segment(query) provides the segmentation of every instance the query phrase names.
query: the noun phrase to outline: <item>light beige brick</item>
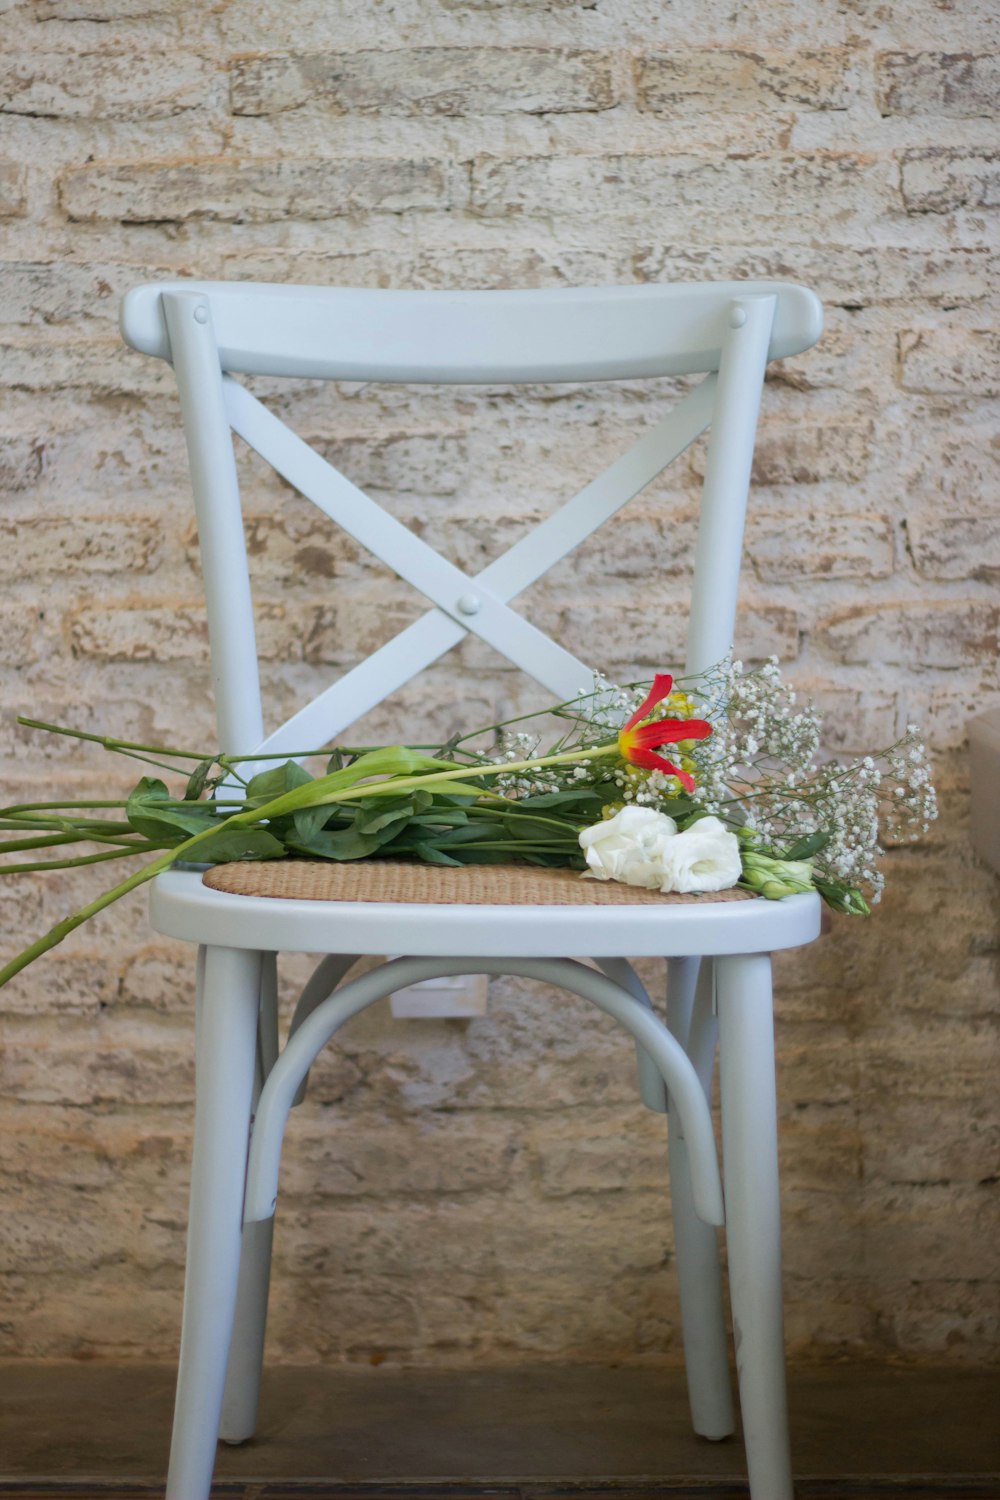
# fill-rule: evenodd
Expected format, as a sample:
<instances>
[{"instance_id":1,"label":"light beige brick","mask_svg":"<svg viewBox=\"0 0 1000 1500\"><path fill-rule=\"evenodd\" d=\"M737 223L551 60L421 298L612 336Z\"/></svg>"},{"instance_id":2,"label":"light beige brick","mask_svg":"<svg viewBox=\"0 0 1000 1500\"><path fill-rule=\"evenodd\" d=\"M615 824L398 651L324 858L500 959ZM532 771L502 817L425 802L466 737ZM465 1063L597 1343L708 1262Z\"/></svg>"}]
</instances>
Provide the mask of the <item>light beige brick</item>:
<instances>
[{"instance_id":1,"label":"light beige brick","mask_svg":"<svg viewBox=\"0 0 1000 1500\"><path fill-rule=\"evenodd\" d=\"M891 522L885 515L830 512L819 508L805 514L801 507L790 511L754 513L750 516L747 533L747 555L757 576L765 583L786 582L809 578L880 578L889 576L893 570L893 540Z\"/></svg>"},{"instance_id":2,"label":"light beige brick","mask_svg":"<svg viewBox=\"0 0 1000 1500\"><path fill-rule=\"evenodd\" d=\"M344 53L276 55L234 58L231 70L231 100L234 114L269 115L316 102L333 113L383 113L394 115L462 116L519 113L539 114L610 109L619 99L608 53L515 46L511 47L426 47Z\"/></svg>"},{"instance_id":3,"label":"light beige brick","mask_svg":"<svg viewBox=\"0 0 1000 1500\"><path fill-rule=\"evenodd\" d=\"M99 164L75 168L63 174L59 186L61 206L70 220L133 223L187 222L198 218L230 223L257 223L283 219L290 214L305 220L324 220L347 214L374 212L399 213L453 206L460 185L459 173L439 162L389 157L317 160L252 160L241 163L226 159L171 163Z\"/></svg>"},{"instance_id":4,"label":"light beige brick","mask_svg":"<svg viewBox=\"0 0 1000 1500\"><path fill-rule=\"evenodd\" d=\"M664 1191L667 1181L666 1158L661 1117L645 1113L636 1118L620 1113L589 1114L586 1122L576 1119L546 1121L532 1131L527 1143L537 1167L542 1195L546 1198L564 1198L581 1194L634 1192L638 1190Z\"/></svg>"},{"instance_id":5,"label":"light beige brick","mask_svg":"<svg viewBox=\"0 0 1000 1500\"><path fill-rule=\"evenodd\" d=\"M108 262L40 261L6 261L0 288L0 320L4 323L74 323L82 319L100 318L109 322L117 319L120 300L132 286L176 274L159 268Z\"/></svg>"},{"instance_id":6,"label":"light beige brick","mask_svg":"<svg viewBox=\"0 0 1000 1500\"><path fill-rule=\"evenodd\" d=\"M289 1134L282 1188L291 1205L295 1200L413 1198L509 1190L513 1171L524 1170L519 1161L519 1129L510 1120L481 1115L432 1114L426 1118L395 1121L383 1116L368 1117L353 1111L336 1124L325 1110L319 1117L297 1118Z\"/></svg>"},{"instance_id":7,"label":"light beige brick","mask_svg":"<svg viewBox=\"0 0 1000 1500\"><path fill-rule=\"evenodd\" d=\"M102 393L147 395L166 392L172 382L171 372L162 362L145 359L124 347L119 335L102 331L91 334L67 333L65 329L34 327L28 330L20 330L0 339L0 385L29 391L85 389L94 397Z\"/></svg>"},{"instance_id":8,"label":"light beige brick","mask_svg":"<svg viewBox=\"0 0 1000 1500\"><path fill-rule=\"evenodd\" d=\"M828 751L836 753L867 753L892 744L896 738L896 696L894 692L872 687L847 687L795 671L794 686L800 697L812 701L823 716L822 745Z\"/></svg>"},{"instance_id":9,"label":"light beige brick","mask_svg":"<svg viewBox=\"0 0 1000 1500\"><path fill-rule=\"evenodd\" d=\"M907 529L910 549L917 572L924 577L937 580L973 580L989 583L1000 581L1000 513L963 515L921 512L910 517Z\"/></svg>"},{"instance_id":10,"label":"light beige brick","mask_svg":"<svg viewBox=\"0 0 1000 1500\"><path fill-rule=\"evenodd\" d=\"M828 308L832 304L852 309L910 299L952 305L989 297L996 283L1000 259L990 248L923 249L901 244L880 245L876 248L842 243L814 247L796 244L778 250L768 243L753 246L716 244L708 246L671 242L645 245L634 252L632 262L635 278L646 282L705 278L728 279L742 278L792 280L811 286Z\"/></svg>"},{"instance_id":11,"label":"light beige brick","mask_svg":"<svg viewBox=\"0 0 1000 1500\"><path fill-rule=\"evenodd\" d=\"M957 118L994 115L1000 84L1000 61L995 53L889 52L880 54L876 60L876 84L879 109L883 115L942 115Z\"/></svg>"},{"instance_id":12,"label":"light beige brick","mask_svg":"<svg viewBox=\"0 0 1000 1500\"><path fill-rule=\"evenodd\" d=\"M636 61L636 80L639 109L671 116L690 111L730 111L744 114L775 109L845 109L849 98L847 74L850 61L849 49L835 48L798 52L742 50L724 47L694 48L680 46L661 52L647 52Z\"/></svg>"},{"instance_id":13,"label":"light beige brick","mask_svg":"<svg viewBox=\"0 0 1000 1500\"><path fill-rule=\"evenodd\" d=\"M204 604L182 599L175 603L143 604L88 605L76 611L68 622L73 655L83 658L94 657L108 662L181 661L208 659L208 639ZM262 605L256 613L257 647L262 660L300 658L301 654L296 622L282 604Z\"/></svg>"},{"instance_id":14,"label":"light beige brick","mask_svg":"<svg viewBox=\"0 0 1000 1500\"><path fill-rule=\"evenodd\" d=\"M962 396L995 396L1000 394L1000 334L989 328L971 328L946 324L937 327L905 331L899 335L900 382L905 390L930 394L952 394Z\"/></svg>"},{"instance_id":15,"label":"light beige brick","mask_svg":"<svg viewBox=\"0 0 1000 1500\"><path fill-rule=\"evenodd\" d=\"M1000 164L993 153L941 147L932 147L903 152L901 169L901 184L904 204L909 213L947 213L960 209L994 208L1000 205Z\"/></svg>"},{"instance_id":16,"label":"light beige brick","mask_svg":"<svg viewBox=\"0 0 1000 1500\"><path fill-rule=\"evenodd\" d=\"M823 201L828 231L862 213L867 220L896 207L896 189L883 163L849 154L815 152L809 155L732 155L712 158L677 155L539 157L504 160L482 157L472 165L472 208L486 216L506 215L545 216L555 200L567 204L567 214L646 222L668 200L676 223L686 231L699 223L701 231L745 238L750 220L766 217L775 231L798 225Z\"/></svg>"},{"instance_id":17,"label":"light beige brick","mask_svg":"<svg viewBox=\"0 0 1000 1500\"><path fill-rule=\"evenodd\" d=\"M98 23L133 21L139 18L164 18L183 14L185 10L185 0L38 0L36 11L37 19L41 21L90 21Z\"/></svg>"},{"instance_id":18,"label":"light beige brick","mask_svg":"<svg viewBox=\"0 0 1000 1500\"><path fill-rule=\"evenodd\" d=\"M150 572L154 567L160 532L157 522L137 516L129 520L106 516L83 515L75 518L55 517L14 522L0 521L0 577L17 581L33 575Z\"/></svg>"},{"instance_id":19,"label":"light beige brick","mask_svg":"<svg viewBox=\"0 0 1000 1500\"><path fill-rule=\"evenodd\" d=\"M874 431L870 419L859 418L848 422L841 420L824 423L799 420L788 426L765 419L759 431L753 466L753 484L763 486L814 484L829 480L856 481L866 474L871 459ZM700 479L704 473L704 449L697 449L694 454L694 468Z\"/></svg>"},{"instance_id":20,"label":"light beige brick","mask_svg":"<svg viewBox=\"0 0 1000 1500\"><path fill-rule=\"evenodd\" d=\"M128 119L160 118L200 106L209 99L214 71L206 60L180 49L169 72L163 68L161 58L156 53L141 58L128 51L10 51L0 56L0 112L37 118Z\"/></svg>"},{"instance_id":21,"label":"light beige brick","mask_svg":"<svg viewBox=\"0 0 1000 1500\"><path fill-rule=\"evenodd\" d=\"M24 167L16 162L0 161L0 217L15 217L23 215L27 212L27 175Z\"/></svg>"},{"instance_id":22,"label":"light beige brick","mask_svg":"<svg viewBox=\"0 0 1000 1500\"><path fill-rule=\"evenodd\" d=\"M955 668L985 663L995 659L1000 612L997 606L986 600L974 599L935 603L890 602L874 605L858 605L821 621L816 631L826 650L837 659L849 663L876 659L886 664L910 667Z\"/></svg>"},{"instance_id":23,"label":"light beige brick","mask_svg":"<svg viewBox=\"0 0 1000 1500\"><path fill-rule=\"evenodd\" d=\"M40 613L38 609L30 606L7 604L0 606L0 664L15 667L22 667L35 661L38 657L39 647Z\"/></svg>"},{"instance_id":24,"label":"light beige brick","mask_svg":"<svg viewBox=\"0 0 1000 1500\"><path fill-rule=\"evenodd\" d=\"M0 491L8 493L30 488L38 479L42 471L44 445L42 437L34 438L25 434L0 435Z\"/></svg>"}]
</instances>

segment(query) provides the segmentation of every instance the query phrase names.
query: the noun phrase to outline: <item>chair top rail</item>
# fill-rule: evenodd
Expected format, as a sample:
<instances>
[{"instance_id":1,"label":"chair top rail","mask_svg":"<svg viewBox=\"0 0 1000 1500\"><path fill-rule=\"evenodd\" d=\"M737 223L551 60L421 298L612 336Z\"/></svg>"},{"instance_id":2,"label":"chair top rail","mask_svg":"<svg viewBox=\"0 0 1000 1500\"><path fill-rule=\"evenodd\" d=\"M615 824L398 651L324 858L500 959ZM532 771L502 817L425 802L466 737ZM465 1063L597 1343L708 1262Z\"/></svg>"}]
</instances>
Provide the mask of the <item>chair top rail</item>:
<instances>
[{"instance_id":1,"label":"chair top rail","mask_svg":"<svg viewBox=\"0 0 1000 1500\"><path fill-rule=\"evenodd\" d=\"M822 305L811 290L791 283L754 281L515 291L401 291L180 280L142 285L129 292L122 305L121 330L126 343L140 352L169 360L171 352L161 300L163 292L206 299L223 370L235 373L361 381L458 384L603 380L686 375L718 369L733 299L773 295L777 299L768 360L797 354L814 345L823 330Z\"/></svg>"}]
</instances>

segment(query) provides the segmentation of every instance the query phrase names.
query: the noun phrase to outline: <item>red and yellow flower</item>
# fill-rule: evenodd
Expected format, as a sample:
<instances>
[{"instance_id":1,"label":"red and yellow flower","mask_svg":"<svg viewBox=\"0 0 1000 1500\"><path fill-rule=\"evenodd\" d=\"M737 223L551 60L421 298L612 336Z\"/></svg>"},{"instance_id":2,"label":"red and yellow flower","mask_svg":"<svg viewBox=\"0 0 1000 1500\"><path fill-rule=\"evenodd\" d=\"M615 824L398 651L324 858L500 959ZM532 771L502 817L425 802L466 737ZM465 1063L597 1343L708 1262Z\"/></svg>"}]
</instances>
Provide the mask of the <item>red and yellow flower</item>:
<instances>
[{"instance_id":1,"label":"red and yellow flower","mask_svg":"<svg viewBox=\"0 0 1000 1500\"><path fill-rule=\"evenodd\" d=\"M695 783L693 776L664 757L653 752L664 745L706 739L712 732L712 726L706 721L694 718L649 718L655 709L672 694L673 678L668 674L656 674L650 693L625 724L618 736L618 745L622 755L630 764L648 769L654 769L675 777L687 792L693 791Z\"/></svg>"}]
</instances>

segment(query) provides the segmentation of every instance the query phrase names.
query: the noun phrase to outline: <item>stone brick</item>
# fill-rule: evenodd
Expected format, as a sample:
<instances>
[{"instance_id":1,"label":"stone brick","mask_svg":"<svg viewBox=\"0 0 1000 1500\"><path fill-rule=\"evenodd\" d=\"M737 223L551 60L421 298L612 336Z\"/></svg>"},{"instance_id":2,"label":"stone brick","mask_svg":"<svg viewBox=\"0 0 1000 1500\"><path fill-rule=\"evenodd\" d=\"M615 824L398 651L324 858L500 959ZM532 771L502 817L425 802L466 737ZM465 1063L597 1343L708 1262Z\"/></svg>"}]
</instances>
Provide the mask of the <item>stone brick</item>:
<instances>
[{"instance_id":1,"label":"stone brick","mask_svg":"<svg viewBox=\"0 0 1000 1500\"><path fill-rule=\"evenodd\" d=\"M1000 582L1000 513L963 515L921 512L909 517L907 529L909 546L917 572L923 577L936 580L972 580L988 583Z\"/></svg>"},{"instance_id":2,"label":"stone brick","mask_svg":"<svg viewBox=\"0 0 1000 1500\"><path fill-rule=\"evenodd\" d=\"M19 435L2 435L0 439L0 492L14 492L30 488L38 479L42 471L44 446L42 439Z\"/></svg>"},{"instance_id":3,"label":"stone brick","mask_svg":"<svg viewBox=\"0 0 1000 1500\"><path fill-rule=\"evenodd\" d=\"M67 333L66 329L34 327L29 331L9 335L0 340L0 386L28 391L86 389L93 398L101 393L150 395L167 392L174 381L166 362L145 358L123 347L120 337L107 332L89 334Z\"/></svg>"},{"instance_id":4,"label":"stone brick","mask_svg":"<svg viewBox=\"0 0 1000 1500\"><path fill-rule=\"evenodd\" d=\"M943 1278L955 1281L984 1277L992 1281L1000 1267L1000 1243L991 1229L995 1221L995 1196L987 1188L932 1186L873 1188L867 1194L865 1240L867 1268L872 1275L891 1273L894 1278L917 1282L926 1277L928 1266L933 1264Z\"/></svg>"},{"instance_id":5,"label":"stone brick","mask_svg":"<svg viewBox=\"0 0 1000 1500\"><path fill-rule=\"evenodd\" d=\"M339 1198L360 1199L406 1198L504 1191L509 1185L518 1150L518 1130L510 1121L482 1116L436 1114L401 1122L381 1117L371 1118L352 1110L342 1121L331 1119L327 1110L317 1118L294 1117L283 1165L282 1200Z\"/></svg>"},{"instance_id":6,"label":"stone brick","mask_svg":"<svg viewBox=\"0 0 1000 1500\"><path fill-rule=\"evenodd\" d=\"M584 661L593 654L595 640L600 642L601 664L614 680L631 680L683 660L688 620L688 607L659 600L649 587L644 590L641 616L635 609L634 596L613 603L569 604L531 613L534 622ZM739 653L746 661L761 661L774 653L788 663L798 657L800 624L796 610L783 605L745 602L738 611L736 637Z\"/></svg>"},{"instance_id":7,"label":"stone brick","mask_svg":"<svg viewBox=\"0 0 1000 1500\"><path fill-rule=\"evenodd\" d=\"M619 102L609 55L562 48L506 47L429 47L318 54L269 55L234 58L231 70L231 102L235 115L271 115L315 101L334 113L385 113L393 115L458 116L605 110Z\"/></svg>"},{"instance_id":8,"label":"stone brick","mask_svg":"<svg viewBox=\"0 0 1000 1500\"><path fill-rule=\"evenodd\" d=\"M766 217L774 232L798 226L823 202L828 233L862 213L868 222L872 215L890 211L898 200L884 164L850 154L813 152L810 156L734 154L709 159L687 155L546 156L509 159L479 158L472 166L472 208L485 216L503 215L548 216L554 201L564 203L571 214L574 206L589 221L607 216L627 222L644 220L661 213L665 195L680 226L699 225L700 231L745 240L750 218Z\"/></svg>"},{"instance_id":9,"label":"stone brick","mask_svg":"<svg viewBox=\"0 0 1000 1500\"><path fill-rule=\"evenodd\" d=\"M876 1183L926 1185L975 1184L994 1175L1000 1154L1000 1123L990 1112L964 1101L937 1100L933 1112L934 1131L927 1130L928 1112L926 1101L895 1098L881 1112L873 1099L865 1104L869 1122L875 1127L866 1136L864 1153L866 1180Z\"/></svg>"},{"instance_id":10,"label":"stone brick","mask_svg":"<svg viewBox=\"0 0 1000 1500\"><path fill-rule=\"evenodd\" d=\"M1000 61L994 53L952 53L928 51L924 52L884 52L876 58L876 83L878 106L882 115L942 115L952 117L993 116L1000 87Z\"/></svg>"},{"instance_id":11,"label":"stone brick","mask_svg":"<svg viewBox=\"0 0 1000 1500\"><path fill-rule=\"evenodd\" d=\"M847 687L795 673L794 685L800 696L813 702L823 715L822 744L825 750L835 753L869 753L880 747L887 747L896 740L896 693L875 688Z\"/></svg>"},{"instance_id":12,"label":"stone brick","mask_svg":"<svg viewBox=\"0 0 1000 1500\"><path fill-rule=\"evenodd\" d=\"M989 297L1000 267L1000 258L990 249L953 247L935 250L895 244L869 247L844 243L811 247L795 244L779 250L770 245L747 246L718 244L707 247L670 242L644 245L632 254L632 271L635 279L650 282L704 278L796 280L813 288L828 308L832 303L852 310L905 299L953 305Z\"/></svg>"},{"instance_id":13,"label":"stone brick","mask_svg":"<svg viewBox=\"0 0 1000 1500\"><path fill-rule=\"evenodd\" d=\"M193 1022L195 973L191 949L185 944L178 943L170 945L161 942L144 948L128 959L120 976L114 997L109 1003L132 1009L153 1011L174 1017L190 1017Z\"/></svg>"},{"instance_id":14,"label":"stone brick","mask_svg":"<svg viewBox=\"0 0 1000 1500\"><path fill-rule=\"evenodd\" d=\"M158 54L139 58L131 51L62 52L8 51L0 58L0 112L40 118L160 118L202 105L210 94L213 70L205 60L180 48L169 71L164 70Z\"/></svg>"},{"instance_id":15,"label":"stone brick","mask_svg":"<svg viewBox=\"0 0 1000 1500\"><path fill-rule=\"evenodd\" d=\"M38 21L90 21L100 23L131 21L141 18L156 18L183 15L186 10L186 0L39 0L34 10Z\"/></svg>"},{"instance_id":16,"label":"stone brick","mask_svg":"<svg viewBox=\"0 0 1000 1500\"><path fill-rule=\"evenodd\" d=\"M39 652L38 642L40 618L40 612L37 608L9 604L0 606L0 664L17 668L25 666L37 660Z\"/></svg>"},{"instance_id":17,"label":"stone brick","mask_svg":"<svg viewBox=\"0 0 1000 1500\"><path fill-rule=\"evenodd\" d=\"M350 536L310 504L276 515L244 510L246 544L251 573L256 583L309 590L324 587L326 581L363 575L368 554ZM190 566L200 574L196 525L192 521L184 536L185 553Z\"/></svg>"},{"instance_id":18,"label":"stone brick","mask_svg":"<svg viewBox=\"0 0 1000 1500\"><path fill-rule=\"evenodd\" d=\"M958 148L934 147L903 152L901 167L901 185L904 204L909 213L948 213L961 208L991 208L1000 206L1000 161L995 154Z\"/></svg>"},{"instance_id":19,"label":"stone brick","mask_svg":"<svg viewBox=\"0 0 1000 1500\"><path fill-rule=\"evenodd\" d=\"M995 396L1000 394L1000 334L990 329L976 329L945 324L937 327L904 331L899 336L900 382L905 390L930 394L951 394L965 396Z\"/></svg>"},{"instance_id":20,"label":"stone brick","mask_svg":"<svg viewBox=\"0 0 1000 1500\"><path fill-rule=\"evenodd\" d=\"M15 581L30 576L75 573L123 573L153 570L159 539L158 524L150 519L84 515L77 518L50 518L0 522L0 577Z\"/></svg>"},{"instance_id":21,"label":"stone brick","mask_svg":"<svg viewBox=\"0 0 1000 1500\"><path fill-rule=\"evenodd\" d=\"M49 1016L73 1015L92 1016L112 1002L117 989L117 975L108 963L106 955L76 951L72 953L58 952L47 956L44 985L40 988L28 982L4 992L4 1009L7 1014ZM40 858L52 857L52 851L41 851ZM20 857L26 860L33 858L29 853ZM26 943L30 940L26 934L20 940Z\"/></svg>"},{"instance_id":22,"label":"stone brick","mask_svg":"<svg viewBox=\"0 0 1000 1500\"><path fill-rule=\"evenodd\" d=\"M424 611L416 601L397 600L390 594L383 599L378 597L345 599L330 605L322 604L310 608L302 618L301 633L303 658L307 663L351 666L370 654L415 620Z\"/></svg>"},{"instance_id":23,"label":"stone brick","mask_svg":"<svg viewBox=\"0 0 1000 1500\"><path fill-rule=\"evenodd\" d=\"M14 162L0 161L0 217L14 217L24 215L27 211L27 175L24 167Z\"/></svg>"},{"instance_id":24,"label":"stone brick","mask_svg":"<svg viewBox=\"0 0 1000 1500\"><path fill-rule=\"evenodd\" d=\"M318 452L361 488L367 490L387 490L394 494L451 495L463 484L468 463L468 443L464 435L441 432L405 432L345 438L333 441L320 439L313 442Z\"/></svg>"},{"instance_id":25,"label":"stone brick","mask_svg":"<svg viewBox=\"0 0 1000 1500\"><path fill-rule=\"evenodd\" d=\"M879 578L889 576L893 570L893 539L891 521L884 515L814 511L805 513L800 509L783 512L752 512L748 520L747 537L747 554L757 576L765 583L786 582L809 578Z\"/></svg>"},{"instance_id":26,"label":"stone brick","mask_svg":"<svg viewBox=\"0 0 1000 1500\"><path fill-rule=\"evenodd\" d=\"M760 427L753 465L753 484L760 486L815 484L828 480L855 481L863 478L869 468L874 434L873 424L867 419L859 418L849 422L838 421L817 423L800 419L789 427L772 420L765 420ZM700 448L693 452L693 466L700 479L704 473L704 450Z\"/></svg>"},{"instance_id":27,"label":"stone brick","mask_svg":"<svg viewBox=\"0 0 1000 1500\"><path fill-rule=\"evenodd\" d=\"M531 1132L527 1144L535 1161L542 1195L546 1198L563 1198L580 1194L633 1192L637 1190L665 1191L667 1183L666 1153L662 1118L645 1111L638 1118L608 1113L589 1112L585 1123L575 1118L546 1122Z\"/></svg>"},{"instance_id":28,"label":"stone brick","mask_svg":"<svg viewBox=\"0 0 1000 1500\"><path fill-rule=\"evenodd\" d=\"M689 111L730 111L745 114L774 109L844 109L849 101L847 74L851 54L846 48L830 48L813 51L786 52L769 49L763 52L716 47L708 48L672 47L669 51L644 53L636 62L638 108L672 116Z\"/></svg>"},{"instance_id":29,"label":"stone brick","mask_svg":"<svg viewBox=\"0 0 1000 1500\"><path fill-rule=\"evenodd\" d=\"M998 1332L998 1322L991 1285L980 1277L958 1280L929 1276L917 1281L909 1281L894 1275L891 1267L871 1283L869 1295L877 1315L874 1323L887 1349L920 1349L924 1358L931 1360L947 1360L948 1364L974 1366L978 1363L977 1349L995 1345Z\"/></svg>"},{"instance_id":30,"label":"stone brick","mask_svg":"<svg viewBox=\"0 0 1000 1500\"><path fill-rule=\"evenodd\" d=\"M166 223L205 219L231 223L258 223L281 220L291 215L304 220L324 220L348 214L375 212L398 213L453 206L458 188L457 173L440 162L391 157L317 160L250 160L240 163L225 158L173 163L98 164L71 169L59 179L61 207L72 221L118 221L124 223Z\"/></svg>"},{"instance_id":31,"label":"stone brick","mask_svg":"<svg viewBox=\"0 0 1000 1500\"><path fill-rule=\"evenodd\" d=\"M0 291L0 322L11 324L37 323L54 324L96 318L112 321L117 319L119 303L126 291L142 282L177 274L163 269L108 262L89 263L66 261L11 261L5 262Z\"/></svg>"},{"instance_id":32,"label":"stone brick","mask_svg":"<svg viewBox=\"0 0 1000 1500\"><path fill-rule=\"evenodd\" d=\"M87 606L76 611L68 620L73 656L120 662L208 660L207 626L203 604L180 600L176 604ZM261 605L256 614L258 652L262 660L300 658L299 632L283 605Z\"/></svg>"},{"instance_id":33,"label":"stone brick","mask_svg":"<svg viewBox=\"0 0 1000 1500\"><path fill-rule=\"evenodd\" d=\"M891 603L855 606L818 623L816 634L826 650L837 659L849 663L873 661L910 667L956 668L976 665L995 659L1000 609L986 600L971 599L934 603L916 603L907 600Z\"/></svg>"},{"instance_id":34,"label":"stone brick","mask_svg":"<svg viewBox=\"0 0 1000 1500\"><path fill-rule=\"evenodd\" d=\"M130 1023L120 1014L113 1017L113 1028L87 1018L62 1017L56 1030L43 1018L31 1018L8 1028L8 1051L0 1059L3 1088L28 1104L51 1104L93 1108L106 1103L121 1102L189 1107L193 1100L193 1050L189 1031L182 1037L173 1036L164 1025Z\"/></svg>"}]
</instances>

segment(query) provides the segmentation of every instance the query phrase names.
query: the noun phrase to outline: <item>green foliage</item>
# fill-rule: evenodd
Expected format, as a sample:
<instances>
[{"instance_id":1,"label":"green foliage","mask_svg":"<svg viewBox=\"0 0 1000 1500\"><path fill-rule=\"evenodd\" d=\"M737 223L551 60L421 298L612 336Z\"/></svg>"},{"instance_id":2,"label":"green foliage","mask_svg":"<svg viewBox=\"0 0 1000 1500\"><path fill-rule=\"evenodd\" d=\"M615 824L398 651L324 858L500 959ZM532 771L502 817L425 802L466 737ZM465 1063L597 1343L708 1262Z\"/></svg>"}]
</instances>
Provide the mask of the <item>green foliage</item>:
<instances>
[{"instance_id":1,"label":"green foliage","mask_svg":"<svg viewBox=\"0 0 1000 1500\"><path fill-rule=\"evenodd\" d=\"M130 795L125 810L129 825L159 847L168 848L195 834L207 829L218 819L210 804L174 800L165 784L160 779L143 777Z\"/></svg>"}]
</instances>

